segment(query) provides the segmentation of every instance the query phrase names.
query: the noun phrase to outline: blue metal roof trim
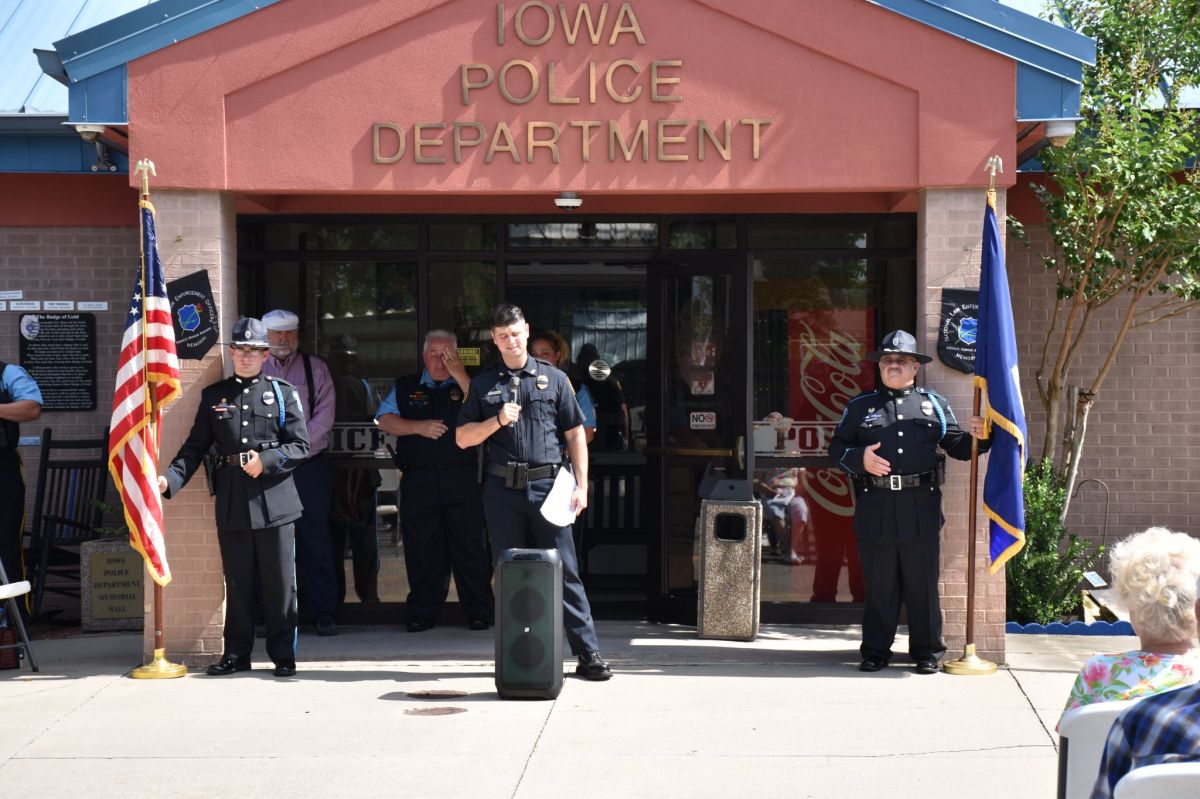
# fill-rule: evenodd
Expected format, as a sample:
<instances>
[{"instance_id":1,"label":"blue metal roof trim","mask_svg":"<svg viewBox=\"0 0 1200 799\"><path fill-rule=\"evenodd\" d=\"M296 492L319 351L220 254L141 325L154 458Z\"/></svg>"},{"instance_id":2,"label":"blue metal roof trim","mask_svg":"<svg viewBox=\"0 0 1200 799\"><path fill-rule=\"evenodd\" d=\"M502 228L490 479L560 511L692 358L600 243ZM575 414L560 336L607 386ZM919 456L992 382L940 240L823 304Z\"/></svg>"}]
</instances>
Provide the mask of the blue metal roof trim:
<instances>
[{"instance_id":1,"label":"blue metal roof trim","mask_svg":"<svg viewBox=\"0 0 1200 799\"><path fill-rule=\"evenodd\" d=\"M214 28L277 2L279 0L159 0L153 3L56 42L54 46L73 84L125 64L135 59Z\"/></svg>"},{"instance_id":2,"label":"blue metal roof trim","mask_svg":"<svg viewBox=\"0 0 1200 799\"><path fill-rule=\"evenodd\" d=\"M27 134L6 132L0 133L0 173L63 173L68 174L93 173L97 157L95 146L85 142L71 129L61 127L62 117L55 117L58 131L37 130ZM110 149L107 154L117 173L128 174L128 157ZM105 170L104 174L113 174Z\"/></svg>"},{"instance_id":3,"label":"blue metal roof trim","mask_svg":"<svg viewBox=\"0 0 1200 799\"><path fill-rule=\"evenodd\" d=\"M113 125L126 124L128 119L127 65L122 64L106 71L92 76L71 86L69 90L69 101L68 118L73 123L109 124Z\"/></svg>"},{"instance_id":4,"label":"blue metal roof trim","mask_svg":"<svg viewBox=\"0 0 1200 799\"><path fill-rule=\"evenodd\" d=\"M1017 115L1019 119L1051 119L1078 118L1080 86L1084 66L1095 64L1095 42L1090 38L992 0L866 0L874 4L1013 59L1025 70L1018 69Z\"/></svg>"}]
</instances>

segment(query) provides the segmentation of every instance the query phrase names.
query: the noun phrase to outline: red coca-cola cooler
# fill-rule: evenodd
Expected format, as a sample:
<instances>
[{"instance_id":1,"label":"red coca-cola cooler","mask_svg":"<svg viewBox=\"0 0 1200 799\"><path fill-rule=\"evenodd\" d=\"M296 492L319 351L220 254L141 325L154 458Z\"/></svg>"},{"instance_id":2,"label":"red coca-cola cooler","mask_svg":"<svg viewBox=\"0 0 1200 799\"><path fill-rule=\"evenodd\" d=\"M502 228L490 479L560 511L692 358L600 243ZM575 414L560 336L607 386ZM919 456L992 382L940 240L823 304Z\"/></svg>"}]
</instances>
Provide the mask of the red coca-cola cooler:
<instances>
[{"instance_id":1,"label":"red coca-cola cooler","mask_svg":"<svg viewBox=\"0 0 1200 799\"><path fill-rule=\"evenodd\" d=\"M789 414L793 421L785 448L789 455L821 457L826 454L829 440L850 398L875 386L874 371L864 355L872 349L875 337L872 311L865 309L830 309L822 310L793 310L788 313L789 362ZM796 495L807 505L807 523L801 536L793 529L793 542L807 541L810 557L816 558L812 602L838 602L838 586L843 567L848 569L849 599L857 602L863 599L864 589L853 526L854 496L850 479L840 468L801 469Z\"/></svg>"}]
</instances>

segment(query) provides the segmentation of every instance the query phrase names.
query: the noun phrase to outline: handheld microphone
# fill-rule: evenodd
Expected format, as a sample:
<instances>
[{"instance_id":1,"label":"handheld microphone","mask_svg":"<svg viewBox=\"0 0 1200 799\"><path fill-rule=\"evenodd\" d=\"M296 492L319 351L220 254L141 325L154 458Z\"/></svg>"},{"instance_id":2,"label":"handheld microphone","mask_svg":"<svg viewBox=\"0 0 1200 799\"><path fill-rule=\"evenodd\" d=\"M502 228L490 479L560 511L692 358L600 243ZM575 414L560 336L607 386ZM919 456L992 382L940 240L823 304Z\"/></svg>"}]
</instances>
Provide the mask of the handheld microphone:
<instances>
[{"instance_id":1,"label":"handheld microphone","mask_svg":"<svg viewBox=\"0 0 1200 799\"><path fill-rule=\"evenodd\" d=\"M515 404L519 404L520 377L514 374L509 377L509 386L511 397L511 402Z\"/></svg>"}]
</instances>

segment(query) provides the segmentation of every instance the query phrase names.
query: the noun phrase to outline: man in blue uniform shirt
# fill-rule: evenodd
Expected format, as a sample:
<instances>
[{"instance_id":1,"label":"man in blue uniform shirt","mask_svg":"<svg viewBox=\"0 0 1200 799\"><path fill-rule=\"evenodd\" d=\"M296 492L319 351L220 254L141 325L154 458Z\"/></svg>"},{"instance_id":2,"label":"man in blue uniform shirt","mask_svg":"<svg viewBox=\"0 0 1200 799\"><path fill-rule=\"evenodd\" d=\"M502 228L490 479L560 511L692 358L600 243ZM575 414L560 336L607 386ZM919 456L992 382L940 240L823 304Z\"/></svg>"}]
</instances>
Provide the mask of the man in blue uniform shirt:
<instances>
[{"instance_id":1,"label":"man in blue uniform shirt","mask_svg":"<svg viewBox=\"0 0 1200 799\"><path fill-rule=\"evenodd\" d=\"M268 354L267 332L260 319L244 318L235 323L229 348L235 375L204 388L191 431L172 463L159 478L159 490L170 499L177 494L199 467L210 447L217 445L212 478L216 496L216 520L226 591L223 658L207 670L208 675L223 676L250 669L254 637L255 578L261 583L267 654L275 664L274 675L287 678L296 674L297 603L294 524L303 509L290 472L308 456L309 442L301 400L295 388L286 381L264 377L261 371Z\"/></svg>"},{"instance_id":2,"label":"man in blue uniform shirt","mask_svg":"<svg viewBox=\"0 0 1200 799\"><path fill-rule=\"evenodd\" d=\"M860 670L874 673L889 665L902 602L907 609L910 654L920 674L935 674L945 650L938 590L941 525L941 490L945 464L938 447L959 461L971 459L971 437L983 439L983 418L971 417L968 433L960 428L946 399L930 389L914 386L919 367L932 359L916 350L915 337L902 330L885 335L880 349L866 356L879 364L882 389L862 393L850 400L832 438L828 454L854 481L856 504L854 524L866 590L863 620ZM991 444L985 441L978 448L983 453Z\"/></svg>"},{"instance_id":3,"label":"man in blue uniform shirt","mask_svg":"<svg viewBox=\"0 0 1200 799\"><path fill-rule=\"evenodd\" d=\"M459 446L467 449L486 442L484 500L494 559L507 549L527 547L558 550L563 566L564 627L572 652L579 658L576 673L588 680L607 680L613 675L601 656L589 603L578 572L578 565L570 526L558 527L541 516L540 507L562 466L559 434L565 440L577 486L571 501L577 516L587 505L587 452L582 413L566 375L550 364L531 357L526 350L530 329L520 308L510 304L499 304L492 312L492 336L503 360L482 370L472 381L459 418L456 439Z\"/></svg>"},{"instance_id":4,"label":"man in blue uniform shirt","mask_svg":"<svg viewBox=\"0 0 1200 799\"><path fill-rule=\"evenodd\" d=\"M42 409L43 399L37 384L22 367L0 361L0 562L10 582L24 580L24 571L21 549L25 503L25 486L23 478L21 458L17 449L19 441L19 423L33 421L39 418Z\"/></svg>"},{"instance_id":5,"label":"man in blue uniform shirt","mask_svg":"<svg viewBox=\"0 0 1200 799\"><path fill-rule=\"evenodd\" d=\"M447 597L449 572L452 568L460 605L468 617L470 630L487 630L494 610L490 579L491 570L483 537L483 505L476 479L477 450L457 447L454 432L470 380L457 352L456 336L446 330L432 330L426 335L423 350L424 371L398 379L376 415L376 422L385 433L396 436L395 462L403 475L400 486L400 510L406 569L410 589L407 600L409 632L420 632L434 627L439 610Z\"/></svg>"}]
</instances>

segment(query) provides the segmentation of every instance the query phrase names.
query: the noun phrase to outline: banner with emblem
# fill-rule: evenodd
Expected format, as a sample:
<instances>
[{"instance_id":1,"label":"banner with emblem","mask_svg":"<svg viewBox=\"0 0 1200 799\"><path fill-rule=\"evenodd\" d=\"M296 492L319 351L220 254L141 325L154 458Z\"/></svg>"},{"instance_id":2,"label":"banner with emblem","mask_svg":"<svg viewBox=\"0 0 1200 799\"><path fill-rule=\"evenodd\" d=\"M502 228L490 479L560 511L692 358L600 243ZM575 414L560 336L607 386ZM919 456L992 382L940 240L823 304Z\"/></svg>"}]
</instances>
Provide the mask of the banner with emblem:
<instances>
[{"instance_id":1,"label":"banner with emblem","mask_svg":"<svg viewBox=\"0 0 1200 799\"><path fill-rule=\"evenodd\" d=\"M938 356L942 363L963 373L972 374L975 370L976 344L979 314L979 290L944 288L942 292L940 324L937 345Z\"/></svg>"},{"instance_id":2,"label":"banner with emblem","mask_svg":"<svg viewBox=\"0 0 1200 799\"><path fill-rule=\"evenodd\" d=\"M201 270L169 282L167 286L175 337L177 354L180 359L201 359L219 340L219 317L216 304L213 297L207 270Z\"/></svg>"}]
</instances>

